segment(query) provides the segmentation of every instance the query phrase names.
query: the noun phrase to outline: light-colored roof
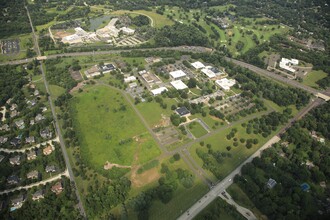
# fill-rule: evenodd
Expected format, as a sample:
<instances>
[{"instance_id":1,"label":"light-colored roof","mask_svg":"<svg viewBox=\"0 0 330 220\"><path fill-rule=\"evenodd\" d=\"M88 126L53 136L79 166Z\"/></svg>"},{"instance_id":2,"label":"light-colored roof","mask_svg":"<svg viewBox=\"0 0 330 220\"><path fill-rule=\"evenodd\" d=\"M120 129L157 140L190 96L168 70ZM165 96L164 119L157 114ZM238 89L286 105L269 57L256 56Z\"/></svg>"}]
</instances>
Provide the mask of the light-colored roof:
<instances>
[{"instance_id":1,"label":"light-colored roof","mask_svg":"<svg viewBox=\"0 0 330 220\"><path fill-rule=\"evenodd\" d=\"M203 68L201 71L209 78L212 78L216 76L216 75L211 69L207 68Z\"/></svg>"},{"instance_id":2,"label":"light-colored roof","mask_svg":"<svg viewBox=\"0 0 330 220\"><path fill-rule=\"evenodd\" d=\"M231 87L236 84L236 81L233 79L232 79L222 78L224 79L216 80L216 84L221 87L221 88L225 90L229 90L230 88Z\"/></svg>"},{"instance_id":3,"label":"light-colored roof","mask_svg":"<svg viewBox=\"0 0 330 220\"><path fill-rule=\"evenodd\" d=\"M162 93L163 91L167 91L169 90L165 87L161 87L156 89L151 90L151 93L154 95L158 95Z\"/></svg>"},{"instance_id":4,"label":"light-colored roof","mask_svg":"<svg viewBox=\"0 0 330 220\"><path fill-rule=\"evenodd\" d=\"M177 71L173 71L169 73L174 79L179 78L186 76L186 73L181 70L175 70Z\"/></svg>"},{"instance_id":5,"label":"light-colored roof","mask_svg":"<svg viewBox=\"0 0 330 220\"><path fill-rule=\"evenodd\" d=\"M295 72L296 70L290 66L293 65L297 65L299 64L299 60L295 59L292 59L282 58L279 64L280 67L286 70L291 72Z\"/></svg>"},{"instance_id":6,"label":"light-colored roof","mask_svg":"<svg viewBox=\"0 0 330 220\"><path fill-rule=\"evenodd\" d=\"M172 81L171 84L174 88L178 90L182 90L188 88L186 84L185 84L180 80L175 80L177 81Z\"/></svg>"},{"instance_id":7,"label":"light-colored roof","mask_svg":"<svg viewBox=\"0 0 330 220\"><path fill-rule=\"evenodd\" d=\"M130 76L124 79L125 84L126 83L128 83L136 80L136 77L134 76Z\"/></svg>"},{"instance_id":8,"label":"light-colored roof","mask_svg":"<svg viewBox=\"0 0 330 220\"><path fill-rule=\"evenodd\" d=\"M199 61L195 62L190 64L196 69L200 69L205 67L205 65Z\"/></svg>"}]
</instances>

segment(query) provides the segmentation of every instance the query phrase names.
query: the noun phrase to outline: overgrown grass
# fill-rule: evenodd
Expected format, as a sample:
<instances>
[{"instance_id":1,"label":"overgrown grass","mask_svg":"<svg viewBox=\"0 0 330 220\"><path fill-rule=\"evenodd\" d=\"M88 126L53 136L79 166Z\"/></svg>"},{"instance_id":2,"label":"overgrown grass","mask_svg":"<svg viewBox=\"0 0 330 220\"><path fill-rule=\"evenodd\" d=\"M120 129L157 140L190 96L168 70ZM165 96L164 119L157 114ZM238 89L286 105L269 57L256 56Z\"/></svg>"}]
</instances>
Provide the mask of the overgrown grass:
<instances>
[{"instance_id":1,"label":"overgrown grass","mask_svg":"<svg viewBox=\"0 0 330 220\"><path fill-rule=\"evenodd\" d=\"M303 84L311 87L319 89L317 88L319 88L318 84L316 84L317 81L322 79L326 77L327 75L328 74L321 70L318 71L314 70L307 74L307 75L303 80Z\"/></svg>"},{"instance_id":2,"label":"overgrown grass","mask_svg":"<svg viewBox=\"0 0 330 220\"><path fill-rule=\"evenodd\" d=\"M157 160L153 160L149 162L140 167L137 171L138 174L141 174L146 171L158 166L159 165L159 161Z\"/></svg>"},{"instance_id":3,"label":"overgrown grass","mask_svg":"<svg viewBox=\"0 0 330 220\"><path fill-rule=\"evenodd\" d=\"M189 124L188 127L191 133L197 138L201 137L208 133L203 127L200 123L196 122L193 122Z\"/></svg>"}]
</instances>

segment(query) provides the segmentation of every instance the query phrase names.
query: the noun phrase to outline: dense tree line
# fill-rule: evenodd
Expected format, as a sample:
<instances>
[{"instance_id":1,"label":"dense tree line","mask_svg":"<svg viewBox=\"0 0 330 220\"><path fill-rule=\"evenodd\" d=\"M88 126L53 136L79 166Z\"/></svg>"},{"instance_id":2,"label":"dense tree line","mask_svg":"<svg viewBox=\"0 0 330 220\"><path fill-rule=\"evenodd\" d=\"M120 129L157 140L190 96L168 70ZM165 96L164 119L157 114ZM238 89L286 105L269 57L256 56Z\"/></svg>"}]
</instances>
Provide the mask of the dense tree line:
<instances>
[{"instance_id":1,"label":"dense tree line","mask_svg":"<svg viewBox=\"0 0 330 220\"><path fill-rule=\"evenodd\" d=\"M183 45L198 46L206 46L208 42L207 37L200 32L196 27L189 25L177 23L175 25L171 26L165 26L159 30L155 37L155 44L158 46L179 46Z\"/></svg>"},{"instance_id":2,"label":"dense tree line","mask_svg":"<svg viewBox=\"0 0 330 220\"><path fill-rule=\"evenodd\" d=\"M18 0L6 1L8 0L1 0L0 3L0 7L2 12L0 14L0 38L4 38L19 34L31 33L31 28L28 17L27 18L27 13L24 7L24 1Z\"/></svg>"},{"instance_id":3,"label":"dense tree line","mask_svg":"<svg viewBox=\"0 0 330 220\"><path fill-rule=\"evenodd\" d=\"M81 18L87 16L90 11L90 8L88 7L74 7L71 9L65 14L59 15L56 19L59 21L63 21L70 20L78 18Z\"/></svg>"}]
</instances>

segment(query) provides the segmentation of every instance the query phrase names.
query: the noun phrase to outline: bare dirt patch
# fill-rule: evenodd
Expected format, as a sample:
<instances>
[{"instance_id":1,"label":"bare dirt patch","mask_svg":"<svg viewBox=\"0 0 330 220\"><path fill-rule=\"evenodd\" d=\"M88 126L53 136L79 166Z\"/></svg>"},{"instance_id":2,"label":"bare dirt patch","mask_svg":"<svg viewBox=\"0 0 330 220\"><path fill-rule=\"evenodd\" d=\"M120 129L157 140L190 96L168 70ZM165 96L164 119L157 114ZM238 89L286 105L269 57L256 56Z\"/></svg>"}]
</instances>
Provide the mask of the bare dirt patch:
<instances>
[{"instance_id":1,"label":"bare dirt patch","mask_svg":"<svg viewBox=\"0 0 330 220\"><path fill-rule=\"evenodd\" d=\"M158 180L160 177L160 175L157 168L153 168L151 169L146 171L141 174L137 174L136 172L132 173L131 178L132 183L133 187L141 187L148 184Z\"/></svg>"},{"instance_id":2,"label":"bare dirt patch","mask_svg":"<svg viewBox=\"0 0 330 220\"><path fill-rule=\"evenodd\" d=\"M111 163L108 161L107 160L104 166L104 169L107 170L114 168L112 167L123 168L131 168L131 166L126 166L113 163Z\"/></svg>"},{"instance_id":3,"label":"bare dirt patch","mask_svg":"<svg viewBox=\"0 0 330 220\"><path fill-rule=\"evenodd\" d=\"M65 31L55 31L57 32L53 33L54 37L57 38L62 38L66 36L72 35L72 34Z\"/></svg>"}]
</instances>

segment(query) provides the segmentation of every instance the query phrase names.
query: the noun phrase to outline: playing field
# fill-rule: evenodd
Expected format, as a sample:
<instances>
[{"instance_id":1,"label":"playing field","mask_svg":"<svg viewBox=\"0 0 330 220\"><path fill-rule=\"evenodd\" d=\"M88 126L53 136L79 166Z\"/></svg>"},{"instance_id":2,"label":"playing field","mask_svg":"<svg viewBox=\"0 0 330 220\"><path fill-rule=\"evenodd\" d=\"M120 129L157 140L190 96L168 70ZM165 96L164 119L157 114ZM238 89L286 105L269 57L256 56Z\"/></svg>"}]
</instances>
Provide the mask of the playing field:
<instances>
[{"instance_id":1,"label":"playing field","mask_svg":"<svg viewBox=\"0 0 330 220\"><path fill-rule=\"evenodd\" d=\"M91 166L97 169L102 168L106 161L116 164L130 166L133 161L138 164L147 162L161 153L155 142L133 110L130 105L125 99L120 92L109 87L105 86L86 87L82 93L77 93L71 104L74 117L74 122L80 143L81 154L84 160Z\"/></svg>"}]
</instances>

